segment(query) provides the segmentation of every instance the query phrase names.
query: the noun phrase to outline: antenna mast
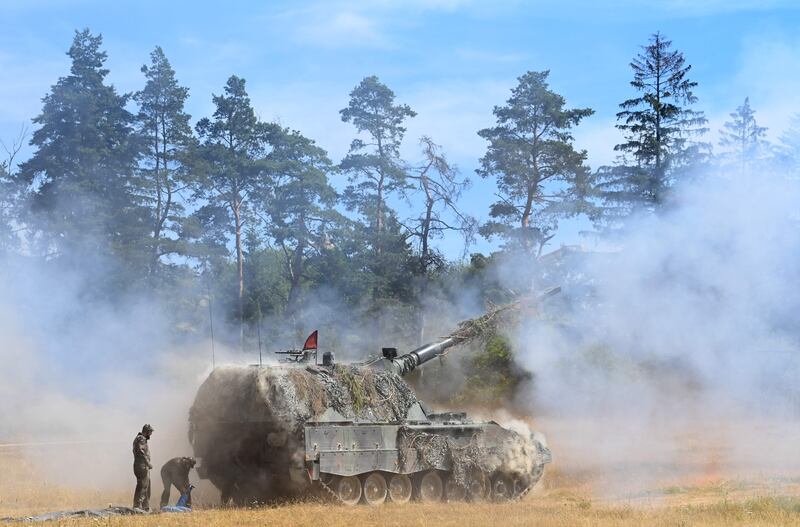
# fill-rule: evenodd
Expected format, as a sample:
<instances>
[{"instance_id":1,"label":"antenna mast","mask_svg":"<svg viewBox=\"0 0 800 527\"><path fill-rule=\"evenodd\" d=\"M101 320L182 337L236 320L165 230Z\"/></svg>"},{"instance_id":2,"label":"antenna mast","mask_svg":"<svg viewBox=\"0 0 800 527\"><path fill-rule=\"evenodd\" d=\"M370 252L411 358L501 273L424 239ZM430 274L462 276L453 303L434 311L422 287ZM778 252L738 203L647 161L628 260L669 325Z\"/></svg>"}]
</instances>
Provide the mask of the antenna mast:
<instances>
[{"instance_id":1,"label":"antenna mast","mask_svg":"<svg viewBox=\"0 0 800 527\"><path fill-rule=\"evenodd\" d=\"M257 310L258 314L257 325L258 343L259 355L259 366L263 366L262 351L261 325L262 319L261 313L260 302L257 302Z\"/></svg>"},{"instance_id":2,"label":"antenna mast","mask_svg":"<svg viewBox=\"0 0 800 527\"><path fill-rule=\"evenodd\" d=\"M214 340L213 317L212 302L211 289L209 284L208 286L208 305L209 311L210 333L211 340L212 362L212 368L215 368L215 347Z\"/></svg>"}]
</instances>

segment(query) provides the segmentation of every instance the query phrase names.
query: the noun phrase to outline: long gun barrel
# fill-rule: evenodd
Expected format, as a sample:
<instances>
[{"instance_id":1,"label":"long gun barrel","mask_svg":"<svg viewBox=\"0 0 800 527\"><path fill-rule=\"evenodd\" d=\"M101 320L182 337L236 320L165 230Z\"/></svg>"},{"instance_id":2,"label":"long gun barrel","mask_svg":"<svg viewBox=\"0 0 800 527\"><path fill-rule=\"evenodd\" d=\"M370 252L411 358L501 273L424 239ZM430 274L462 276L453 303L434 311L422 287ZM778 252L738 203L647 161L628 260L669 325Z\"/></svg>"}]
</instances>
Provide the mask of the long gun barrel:
<instances>
[{"instance_id":1,"label":"long gun barrel","mask_svg":"<svg viewBox=\"0 0 800 527\"><path fill-rule=\"evenodd\" d=\"M392 371L402 376L410 372L418 366L427 362L434 358L443 354L446 350L462 341L463 340L455 337L449 337L439 341L427 344L407 353L397 357L386 357L373 363L373 367L377 367Z\"/></svg>"},{"instance_id":2,"label":"long gun barrel","mask_svg":"<svg viewBox=\"0 0 800 527\"><path fill-rule=\"evenodd\" d=\"M449 336L438 341L424 345L398 357L395 348L384 348L384 356L370 363L370 367L392 371L402 376L434 358L442 355L449 348L471 340L485 333L488 328L494 327L507 311L518 310L523 301L519 300L508 304L497 307L479 317L460 322L456 331ZM560 287L552 287L545 290L536 297L536 303L540 302L546 298L560 292Z\"/></svg>"}]
</instances>

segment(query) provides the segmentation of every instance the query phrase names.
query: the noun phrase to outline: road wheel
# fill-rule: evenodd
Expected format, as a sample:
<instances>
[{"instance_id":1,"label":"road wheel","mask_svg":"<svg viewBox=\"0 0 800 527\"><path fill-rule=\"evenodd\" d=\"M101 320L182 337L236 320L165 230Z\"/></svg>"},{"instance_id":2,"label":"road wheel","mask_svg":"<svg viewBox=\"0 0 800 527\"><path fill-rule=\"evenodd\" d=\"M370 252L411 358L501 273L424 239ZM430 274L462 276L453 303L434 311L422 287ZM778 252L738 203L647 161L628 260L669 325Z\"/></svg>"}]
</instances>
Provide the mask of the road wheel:
<instances>
[{"instance_id":1,"label":"road wheel","mask_svg":"<svg viewBox=\"0 0 800 527\"><path fill-rule=\"evenodd\" d=\"M383 504L385 502L387 495L387 484L383 475L378 472L372 472L364 479L363 486L363 494L365 502L370 505L375 506Z\"/></svg>"},{"instance_id":2,"label":"road wheel","mask_svg":"<svg viewBox=\"0 0 800 527\"><path fill-rule=\"evenodd\" d=\"M522 479L515 479L513 483L513 489L514 497L518 498L524 495L529 490L530 484L526 480Z\"/></svg>"},{"instance_id":3,"label":"road wheel","mask_svg":"<svg viewBox=\"0 0 800 527\"><path fill-rule=\"evenodd\" d=\"M466 498L466 489L462 486L458 484L452 474L447 480L445 487L445 498L447 502L455 502L464 501Z\"/></svg>"},{"instance_id":4,"label":"road wheel","mask_svg":"<svg viewBox=\"0 0 800 527\"><path fill-rule=\"evenodd\" d=\"M424 503L440 502L442 500L444 487L441 477L436 470L430 470L423 475L419 482L419 499Z\"/></svg>"},{"instance_id":5,"label":"road wheel","mask_svg":"<svg viewBox=\"0 0 800 527\"><path fill-rule=\"evenodd\" d=\"M356 505L360 500L362 493L362 488L361 483L357 477L353 476L341 477L336 484L336 492L337 496L341 502L347 505Z\"/></svg>"},{"instance_id":6,"label":"road wheel","mask_svg":"<svg viewBox=\"0 0 800 527\"><path fill-rule=\"evenodd\" d=\"M389 481L388 492L391 502L404 504L410 501L412 494L412 483L410 477L404 474L394 474Z\"/></svg>"},{"instance_id":7,"label":"road wheel","mask_svg":"<svg viewBox=\"0 0 800 527\"><path fill-rule=\"evenodd\" d=\"M477 502L484 501L488 498L490 491L490 482L488 477L485 473L475 470L469 479L467 491L471 501Z\"/></svg>"},{"instance_id":8,"label":"road wheel","mask_svg":"<svg viewBox=\"0 0 800 527\"><path fill-rule=\"evenodd\" d=\"M491 486L491 491L492 499L499 502L507 501L511 499L514 493L514 485L511 479L507 476L503 474L498 474L492 479Z\"/></svg>"},{"instance_id":9,"label":"road wheel","mask_svg":"<svg viewBox=\"0 0 800 527\"><path fill-rule=\"evenodd\" d=\"M529 487L533 487L540 480L543 475L545 468L545 464L538 464L534 469L530 477Z\"/></svg>"}]
</instances>

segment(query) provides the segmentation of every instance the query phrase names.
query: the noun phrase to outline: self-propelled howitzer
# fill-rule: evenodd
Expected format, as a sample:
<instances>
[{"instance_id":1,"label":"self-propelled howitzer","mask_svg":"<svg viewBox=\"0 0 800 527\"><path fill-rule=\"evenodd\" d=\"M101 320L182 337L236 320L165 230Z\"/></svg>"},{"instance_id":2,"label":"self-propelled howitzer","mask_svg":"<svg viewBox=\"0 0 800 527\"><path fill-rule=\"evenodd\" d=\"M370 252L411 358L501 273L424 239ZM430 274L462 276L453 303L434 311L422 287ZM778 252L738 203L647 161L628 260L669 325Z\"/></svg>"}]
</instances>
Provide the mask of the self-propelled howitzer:
<instances>
[{"instance_id":1,"label":"self-propelled howitzer","mask_svg":"<svg viewBox=\"0 0 800 527\"><path fill-rule=\"evenodd\" d=\"M455 335L398 356L394 348L384 348L381 358L359 365L334 364L330 354L321 363L299 361L261 366L227 366L216 368L200 388L190 413L190 439L199 462L198 473L219 488L224 502L232 500L240 505L320 492L344 504L395 502L408 502L413 496L423 501L509 499L523 495L542 477L544 466L552 457L541 433L505 429L493 421L474 422L461 412L431 412L401 377L466 339Z\"/></svg>"}]
</instances>

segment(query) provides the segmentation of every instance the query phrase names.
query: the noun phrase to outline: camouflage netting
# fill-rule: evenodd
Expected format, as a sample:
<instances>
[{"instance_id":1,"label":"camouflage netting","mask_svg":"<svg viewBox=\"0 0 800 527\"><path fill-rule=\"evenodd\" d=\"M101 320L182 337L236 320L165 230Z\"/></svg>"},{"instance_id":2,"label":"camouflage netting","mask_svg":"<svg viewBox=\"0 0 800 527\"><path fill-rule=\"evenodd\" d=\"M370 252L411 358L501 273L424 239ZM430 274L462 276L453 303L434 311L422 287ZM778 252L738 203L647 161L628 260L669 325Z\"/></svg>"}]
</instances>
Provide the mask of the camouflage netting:
<instances>
[{"instance_id":1,"label":"camouflage netting","mask_svg":"<svg viewBox=\"0 0 800 527\"><path fill-rule=\"evenodd\" d=\"M190 439L196 457L202 458L202 469L221 492L223 503L229 498L245 503L253 496L259 497L297 494L307 487L304 429L306 423L318 420L330 409L349 420L381 423L404 422L411 408L419 402L411 387L397 374L377 368L361 366L335 365L332 369L311 365L282 363L265 366L224 366L215 369L200 387L190 413ZM432 466L452 468L458 481L466 481L471 471L491 472L509 467L509 473L527 473L531 471L519 467L524 461L515 462L507 447L500 452L486 446L480 437L466 443L431 435L415 437L414 441L421 445L423 461ZM490 309L486 315L460 323L447 345L463 344L509 322L520 307L520 302ZM531 460L531 455L521 455L520 459ZM442 463L433 462L437 455Z\"/></svg>"},{"instance_id":2,"label":"camouflage netting","mask_svg":"<svg viewBox=\"0 0 800 527\"><path fill-rule=\"evenodd\" d=\"M191 411L191 420L196 423L204 420L237 423L269 423L284 427L289 431L299 430L305 422L320 417L329 406L345 417L358 420L372 420L385 422L400 421L405 418L410 407L418 401L412 390L397 374L352 366L336 365L332 371L310 367L287 365L273 365L265 368L233 366L218 367L200 388Z\"/></svg>"},{"instance_id":3,"label":"camouflage netting","mask_svg":"<svg viewBox=\"0 0 800 527\"><path fill-rule=\"evenodd\" d=\"M461 343L465 343L468 341L497 333L499 327L504 326L512 325L522 304L521 300L500 306L489 306L486 313L479 317L459 322L458 329L449 335L449 338L455 338Z\"/></svg>"},{"instance_id":4,"label":"camouflage netting","mask_svg":"<svg viewBox=\"0 0 800 527\"><path fill-rule=\"evenodd\" d=\"M430 467L450 470L457 484L466 488L469 481L474 478L476 473L492 474L498 471L523 477L534 474L539 459L538 450L533 441L519 434L507 431L506 437L500 442L490 440L485 441L482 433L477 433L469 440L465 441L439 434L435 434L404 428L400 434L401 454L406 448L416 450L418 459ZM400 460L405 463L405 459Z\"/></svg>"},{"instance_id":5,"label":"camouflage netting","mask_svg":"<svg viewBox=\"0 0 800 527\"><path fill-rule=\"evenodd\" d=\"M352 366L336 365L332 370L300 365L277 364L266 367L226 366L216 368L201 386L190 412L190 437L196 457L202 458L212 483L222 491L224 500L238 492L252 496L284 495L299 491L308 483L305 467L304 423L320 418L330 407L347 419L383 422L397 422L405 419L410 407L419 401L411 389L397 374Z\"/></svg>"}]
</instances>

